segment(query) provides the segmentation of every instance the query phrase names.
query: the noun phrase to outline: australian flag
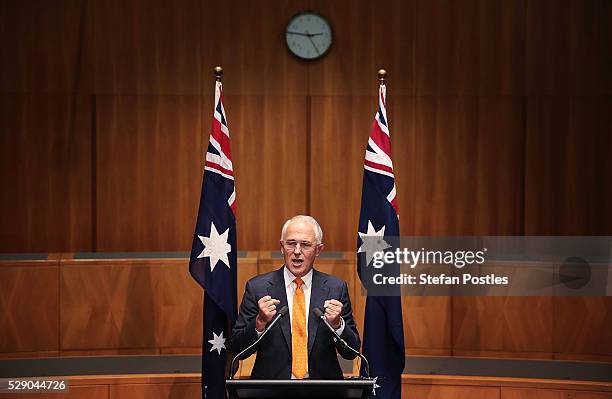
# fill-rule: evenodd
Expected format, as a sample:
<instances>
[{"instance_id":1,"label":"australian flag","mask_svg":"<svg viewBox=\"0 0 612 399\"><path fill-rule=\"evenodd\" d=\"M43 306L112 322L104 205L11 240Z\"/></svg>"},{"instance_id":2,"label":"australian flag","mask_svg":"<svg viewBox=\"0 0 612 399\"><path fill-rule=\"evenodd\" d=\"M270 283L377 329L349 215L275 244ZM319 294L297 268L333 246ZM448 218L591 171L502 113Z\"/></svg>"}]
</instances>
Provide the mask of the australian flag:
<instances>
[{"instance_id":1,"label":"australian flag","mask_svg":"<svg viewBox=\"0 0 612 399\"><path fill-rule=\"evenodd\" d=\"M366 237L379 236L399 236L399 225L397 209L396 190L391 153L391 144L385 105L386 89L383 81L379 89L379 107L373 123L365 155L361 208L357 244L358 271L362 280L369 277L372 267L369 263L372 255L367 253L373 249L368 245L373 241L366 241ZM376 396L385 399L392 398L397 399L401 398L401 376L405 362L401 298L398 291L396 296L368 296L366 300L363 339L363 352L370 364L370 375L377 378ZM361 375L365 375L364 363L362 364Z\"/></svg>"},{"instance_id":2,"label":"australian flag","mask_svg":"<svg viewBox=\"0 0 612 399\"><path fill-rule=\"evenodd\" d=\"M202 370L202 381L203 397L216 399L225 398L225 373L228 356L225 344L236 317L237 263L236 220L235 215L236 197L230 147L230 138L223 104L222 83L218 77L215 89L215 107L211 133L206 156L201 196L192 247L189 268L191 274L204 289L204 316Z\"/></svg>"}]
</instances>

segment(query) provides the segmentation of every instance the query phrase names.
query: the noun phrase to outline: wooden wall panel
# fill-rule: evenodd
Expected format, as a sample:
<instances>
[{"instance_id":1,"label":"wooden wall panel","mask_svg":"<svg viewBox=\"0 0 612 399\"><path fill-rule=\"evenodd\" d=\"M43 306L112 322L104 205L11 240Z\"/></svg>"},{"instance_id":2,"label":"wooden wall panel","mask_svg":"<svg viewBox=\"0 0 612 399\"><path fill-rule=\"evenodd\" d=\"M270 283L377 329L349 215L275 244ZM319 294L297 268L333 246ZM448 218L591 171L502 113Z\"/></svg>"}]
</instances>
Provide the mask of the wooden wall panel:
<instances>
[{"instance_id":1,"label":"wooden wall panel","mask_svg":"<svg viewBox=\"0 0 612 399\"><path fill-rule=\"evenodd\" d=\"M155 324L158 316L154 307L153 292L154 288L151 267L145 264L135 262L131 266L112 264L106 265L68 262L62 266L60 278L61 290L60 346L62 350L70 350L154 348L157 344Z\"/></svg>"},{"instance_id":2,"label":"wooden wall panel","mask_svg":"<svg viewBox=\"0 0 612 399\"><path fill-rule=\"evenodd\" d=\"M311 128L312 133L311 164L311 213L320 223L324 231L324 241L328 251L354 251L355 247L361 200L364 155L373 120L378 107L376 91L370 96L358 97L352 96L312 97ZM414 98L400 96L389 97L389 92L387 98L389 123L392 140L392 147L397 189L401 231L405 234L412 234L414 227L415 142L414 125ZM376 75L371 74L373 82L377 81Z\"/></svg>"},{"instance_id":3,"label":"wooden wall panel","mask_svg":"<svg viewBox=\"0 0 612 399\"><path fill-rule=\"evenodd\" d=\"M202 290L188 274L187 260L159 260L88 261L66 261L61 268L61 307L60 330L62 351L113 350L150 350L157 351L161 348L197 348L201 346L202 324Z\"/></svg>"},{"instance_id":4,"label":"wooden wall panel","mask_svg":"<svg viewBox=\"0 0 612 399\"><path fill-rule=\"evenodd\" d=\"M350 253L347 253L345 257L333 259L327 258L321 258L316 261L316 266L319 271L335 276L346 282L348 287L350 297L353 298L356 294L356 286L360 283L354 278L356 277L354 271L356 270L355 259L352 258Z\"/></svg>"},{"instance_id":5,"label":"wooden wall panel","mask_svg":"<svg viewBox=\"0 0 612 399\"><path fill-rule=\"evenodd\" d=\"M202 389L200 383L176 383L172 384L139 384L111 385L109 399L176 399L191 398L196 399L202 397Z\"/></svg>"},{"instance_id":6,"label":"wooden wall panel","mask_svg":"<svg viewBox=\"0 0 612 399\"><path fill-rule=\"evenodd\" d=\"M552 298L548 297L455 297L452 302L453 310L452 320L453 354L461 356L486 356L551 358L552 347L553 325Z\"/></svg>"},{"instance_id":7,"label":"wooden wall panel","mask_svg":"<svg viewBox=\"0 0 612 399\"><path fill-rule=\"evenodd\" d=\"M523 388L515 388L501 387L501 399L608 399L612 398L612 393L606 392L588 392L567 390L563 390Z\"/></svg>"},{"instance_id":8,"label":"wooden wall panel","mask_svg":"<svg viewBox=\"0 0 612 399\"><path fill-rule=\"evenodd\" d=\"M91 165L90 116L89 99L85 96L73 96L58 94L2 94L0 98L0 177L0 218L3 222L0 228L0 252L38 252L74 250L86 250L91 248Z\"/></svg>"},{"instance_id":9,"label":"wooden wall panel","mask_svg":"<svg viewBox=\"0 0 612 399\"><path fill-rule=\"evenodd\" d=\"M302 96L242 96L226 96L225 106L232 139L232 151L236 183L238 244L239 250L272 250L278 248L281 229L285 221L294 215L307 213L308 147L308 137L306 131L306 102Z\"/></svg>"},{"instance_id":10,"label":"wooden wall panel","mask_svg":"<svg viewBox=\"0 0 612 399\"><path fill-rule=\"evenodd\" d=\"M311 215L317 219L323 230L326 249L330 251L355 251L360 206L364 156L371 125L377 108L376 94L370 97L312 97L312 140L310 174L311 186Z\"/></svg>"},{"instance_id":11,"label":"wooden wall panel","mask_svg":"<svg viewBox=\"0 0 612 399\"><path fill-rule=\"evenodd\" d=\"M97 100L96 166L97 170L96 211L96 251L187 251L191 247L201 188L204 156L208 138L202 134L202 100L197 96L100 96ZM212 100L204 102L204 109L212 114Z\"/></svg>"},{"instance_id":12,"label":"wooden wall panel","mask_svg":"<svg viewBox=\"0 0 612 399\"><path fill-rule=\"evenodd\" d=\"M277 0L272 7L267 0L243 0L227 2L201 2L201 39L202 69L207 73L216 65L223 65L227 82L224 88L226 95L248 96L252 95L283 96L303 96L307 93L309 76L308 71L309 65L291 56L286 48L284 31L287 23L293 15L305 9L310 9L311 0ZM291 122L292 115L277 111L275 117L282 122L285 117ZM273 128L265 133L275 134ZM301 126L304 121L298 120Z\"/></svg>"},{"instance_id":13,"label":"wooden wall panel","mask_svg":"<svg viewBox=\"0 0 612 399\"><path fill-rule=\"evenodd\" d=\"M0 265L0 352L4 353L53 351L49 355L56 354L58 350L59 330L59 286L58 261L2 261Z\"/></svg>"},{"instance_id":14,"label":"wooden wall panel","mask_svg":"<svg viewBox=\"0 0 612 399\"><path fill-rule=\"evenodd\" d=\"M496 387L459 386L422 385L414 384L402 384L402 399L445 399L449 398L458 399L500 399L500 389Z\"/></svg>"},{"instance_id":15,"label":"wooden wall panel","mask_svg":"<svg viewBox=\"0 0 612 399\"><path fill-rule=\"evenodd\" d=\"M192 353L200 350L202 344L203 290L189 273L189 260L169 260L151 268L153 285L151 293L155 311L155 330L157 346L161 348L188 348Z\"/></svg>"},{"instance_id":16,"label":"wooden wall panel","mask_svg":"<svg viewBox=\"0 0 612 399\"><path fill-rule=\"evenodd\" d=\"M608 155L612 150L610 109L612 103L608 97L566 97L555 98L532 97L527 100L526 176L525 189L525 233L531 234L609 235L612 216L610 201L612 197L610 185L603 183L612 179L612 165ZM553 326L552 331L553 357L557 359L610 361L612 352L607 340L599 335L612 327L610 304L607 298L588 297L584 298L553 298ZM577 75L572 74L570 84Z\"/></svg>"},{"instance_id":17,"label":"wooden wall panel","mask_svg":"<svg viewBox=\"0 0 612 399\"><path fill-rule=\"evenodd\" d=\"M559 297L553 298L553 327L552 334L554 358L582 360L589 357L595 360L612 362L612 343L609 332L612 331L612 297Z\"/></svg>"},{"instance_id":18,"label":"wooden wall panel","mask_svg":"<svg viewBox=\"0 0 612 399\"><path fill-rule=\"evenodd\" d=\"M246 258L239 258L238 262L237 301L238 310L242 301L247 281L252 278L258 275L258 260L259 254L255 252L250 252Z\"/></svg>"},{"instance_id":19,"label":"wooden wall panel","mask_svg":"<svg viewBox=\"0 0 612 399\"><path fill-rule=\"evenodd\" d=\"M342 258L319 258L316 262L315 267L320 271L330 274L339 278L347 283L353 314L361 338L363 338L363 324L364 306L361 306L362 299L366 299L361 295L360 282L356 274L356 260L351 253L345 253Z\"/></svg>"},{"instance_id":20,"label":"wooden wall panel","mask_svg":"<svg viewBox=\"0 0 612 399\"><path fill-rule=\"evenodd\" d=\"M559 164L563 172L559 173L566 177L566 194L565 201L559 201L565 206L560 217L571 222L570 226L576 226L576 234L587 235L612 235L612 184L608 184L612 179L612 157L608 156L612 153L612 96L603 97L577 97L571 99L569 129L566 134L562 131L560 135L565 137L566 157L553 153L546 161ZM543 135L549 135L548 130ZM550 193L544 193L545 198ZM565 140L560 138L561 143ZM575 214L580 213L581 217Z\"/></svg>"},{"instance_id":21,"label":"wooden wall panel","mask_svg":"<svg viewBox=\"0 0 612 399\"><path fill-rule=\"evenodd\" d=\"M212 117L212 98L198 109L198 97L100 97L97 107L100 122L98 128L98 210L97 249L109 251L136 250L146 251L173 250L186 250L190 247L201 188L201 177ZM304 174L306 169L306 152L294 150L306 147L304 98L298 97L240 97L226 96L225 106L230 130L237 188L239 250L249 250L276 247L280 229L285 220L296 214L306 212L306 181L303 177L287 191L280 182L287 181L288 176ZM200 115L204 115L206 125L202 128ZM278 113L288 116L279 120Z\"/></svg>"},{"instance_id":22,"label":"wooden wall panel","mask_svg":"<svg viewBox=\"0 0 612 399\"><path fill-rule=\"evenodd\" d=\"M528 94L533 95L549 95L563 97L570 95L610 95L612 91L612 77L609 72L612 68L612 59L607 55L612 37L612 29L608 22L612 16L612 6L606 0L564 0L560 1L550 0L527 0L526 71Z\"/></svg>"},{"instance_id":23,"label":"wooden wall panel","mask_svg":"<svg viewBox=\"0 0 612 399\"><path fill-rule=\"evenodd\" d=\"M525 233L533 235L608 235L612 234L612 204L612 189L609 183L612 178L612 162L609 156L612 151L611 127L612 123L612 100L608 98L530 98L527 104L526 166L525 177Z\"/></svg>"},{"instance_id":24,"label":"wooden wall panel","mask_svg":"<svg viewBox=\"0 0 612 399\"><path fill-rule=\"evenodd\" d=\"M519 95L524 93L524 70L525 56L524 51L525 29L525 1L507 0L500 1L474 0L458 2L443 0L421 1L417 2L416 33L416 83L418 95Z\"/></svg>"},{"instance_id":25,"label":"wooden wall panel","mask_svg":"<svg viewBox=\"0 0 612 399\"><path fill-rule=\"evenodd\" d=\"M571 15L570 0L557 1L553 0L541 0L537 1L527 0L527 24L526 47L527 59L526 70L527 90L529 95L569 95L569 66L570 51L569 46L569 15Z\"/></svg>"},{"instance_id":26,"label":"wooden wall panel","mask_svg":"<svg viewBox=\"0 0 612 399\"><path fill-rule=\"evenodd\" d=\"M415 64L416 8L417 0L354 1L350 0L334 1L314 0L310 7L331 20L334 42L329 52L324 58L309 65L309 93L314 96L344 95L361 96L370 96L375 99L378 85L375 73L380 68L386 68L389 72L389 82L395 95L413 95L415 91L414 76Z\"/></svg>"},{"instance_id":27,"label":"wooden wall panel","mask_svg":"<svg viewBox=\"0 0 612 399\"><path fill-rule=\"evenodd\" d=\"M144 354L191 354L201 352L203 290L188 274L188 259L122 259L116 260L63 260L61 271L61 306L60 319L61 349L63 355ZM246 280L256 274L257 259L254 253L239 259L239 301L242 296Z\"/></svg>"},{"instance_id":28,"label":"wooden wall panel","mask_svg":"<svg viewBox=\"0 0 612 399\"><path fill-rule=\"evenodd\" d=\"M404 333L405 350L407 355L423 355L448 356L452 354L451 327L452 298L440 296L438 297L402 297Z\"/></svg>"},{"instance_id":29,"label":"wooden wall panel","mask_svg":"<svg viewBox=\"0 0 612 399\"><path fill-rule=\"evenodd\" d=\"M59 0L50 5L46 2L24 1L3 1L0 6L0 90L4 93L88 93L92 90L93 72L91 61L92 57L92 47L91 10L87 1L79 0Z\"/></svg>"},{"instance_id":30,"label":"wooden wall panel","mask_svg":"<svg viewBox=\"0 0 612 399\"><path fill-rule=\"evenodd\" d=\"M400 234L406 236L415 235L415 203L417 196L416 180L417 176L416 159L417 142L416 125L416 104L418 100L414 97L396 96L393 85L389 82L387 92L387 114L392 143L392 153L397 194L397 199L400 227ZM372 104L374 108L371 112L372 124L377 104ZM376 102L375 97L370 97Z\"/></svg>"},{"instance_id":31,"label":"wooden wall panel","mask_svg":"<svg viewBox=\"0 0 612 399\"><path fill-rule=\"evenodd\" d=\"M506 235L519 234L521 226L522 177L521 172L521 107L519 99L507 98L476 98L460 97L432 98L420 97L416 105L415 176L414 233L418 235L485 235L489 234Z\"/></svg>"},{"instance_id":32,"label":"wooden wall panel","mask_svg":"<svg viewBox=\"0 0 612 399\"><path fill-rule=\"evenodd\" d=\"M120 1L95 0L93 4L95 31L95 93L102 94L201 94L203 71L200 55L201 2L197 0L182 0L173 2L140 0Z\"/></svg>"},{"instance_id":33,"label":"wooden wall panel","mask_svg":"<svg viewBox=\"0 0 612 399\"><path fill-rule=\"evenodd\" d=\"M569 9L571 17L569 20L570 46L571 55L568 57L571 80L570 94L578 96L595 96L604 95L609 97L612 93L612 59L609 55L609 51L612 40L612 27L609 22L612 18L612 4L605 0L590 0L586 1L572 0Z\"/></svg>"}]
</instances>

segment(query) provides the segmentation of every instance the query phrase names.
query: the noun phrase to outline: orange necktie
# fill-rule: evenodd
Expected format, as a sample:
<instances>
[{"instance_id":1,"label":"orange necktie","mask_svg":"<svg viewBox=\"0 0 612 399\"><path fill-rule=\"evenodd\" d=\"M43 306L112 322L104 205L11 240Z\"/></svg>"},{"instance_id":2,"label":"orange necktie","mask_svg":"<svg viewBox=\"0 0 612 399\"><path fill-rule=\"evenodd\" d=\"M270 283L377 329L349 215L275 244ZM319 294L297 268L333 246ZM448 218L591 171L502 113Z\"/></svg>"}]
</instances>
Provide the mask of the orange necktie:
<instances>
[{"instance_id":1,"label":"orange necktie","mask_svg":"<svg viewBox=\"0 0 612 399\"><path fill-rule=\"evenodd\" d=\"M304 378L308 370L307 336L306 331L305 297L302 287L303 281L299 277L294 280L297 286L293 300L292 323L292 373L296 378L300 379Z\"/></svg>"}]
</instances>

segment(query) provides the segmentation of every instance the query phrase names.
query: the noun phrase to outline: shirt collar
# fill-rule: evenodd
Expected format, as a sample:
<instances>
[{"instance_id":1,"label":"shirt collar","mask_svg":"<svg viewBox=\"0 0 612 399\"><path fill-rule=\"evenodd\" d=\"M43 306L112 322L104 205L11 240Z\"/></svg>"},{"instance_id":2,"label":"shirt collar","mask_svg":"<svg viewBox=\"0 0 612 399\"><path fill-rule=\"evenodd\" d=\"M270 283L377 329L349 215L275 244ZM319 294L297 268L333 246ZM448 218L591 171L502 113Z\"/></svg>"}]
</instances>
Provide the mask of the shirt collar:
<instances>
[{"instance_id":1,"label":"shirt collar","mask_svg":"<svg viewBox=\"0 0 612 399\"><path fill-rule=\"evenodd\" d=\"M284 266L284 277L285 287L288 287L295 279L296 278L286 266ZM313 274L313 270L311 267L311 270L305 275L301 277L303 284L306 288L310 287L312 280Z\"/></svg>"}]
</instances>

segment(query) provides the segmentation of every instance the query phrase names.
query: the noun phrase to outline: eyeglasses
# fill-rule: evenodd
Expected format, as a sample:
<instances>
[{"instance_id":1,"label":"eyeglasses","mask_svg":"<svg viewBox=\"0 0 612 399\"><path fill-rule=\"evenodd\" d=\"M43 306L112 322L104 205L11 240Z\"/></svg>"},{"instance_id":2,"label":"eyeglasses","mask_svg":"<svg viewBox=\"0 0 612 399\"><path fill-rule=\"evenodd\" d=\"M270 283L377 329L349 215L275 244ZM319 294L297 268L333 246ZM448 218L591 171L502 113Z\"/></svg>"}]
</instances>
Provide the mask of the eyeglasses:
<instances>
[{"instance_id":1,"label":"eyeglasses","mask_svg":"<svg viewBox=\"0 0 612 399\"><path fill-rule=\"evenodd\" d=\"M304 252L308 252L314 250L314 248L318 245L307 241L288 240L283 243L284 248L289 251L294 251L298 246L299 244L300 249Z\"/></svg>"}]
</instances>

